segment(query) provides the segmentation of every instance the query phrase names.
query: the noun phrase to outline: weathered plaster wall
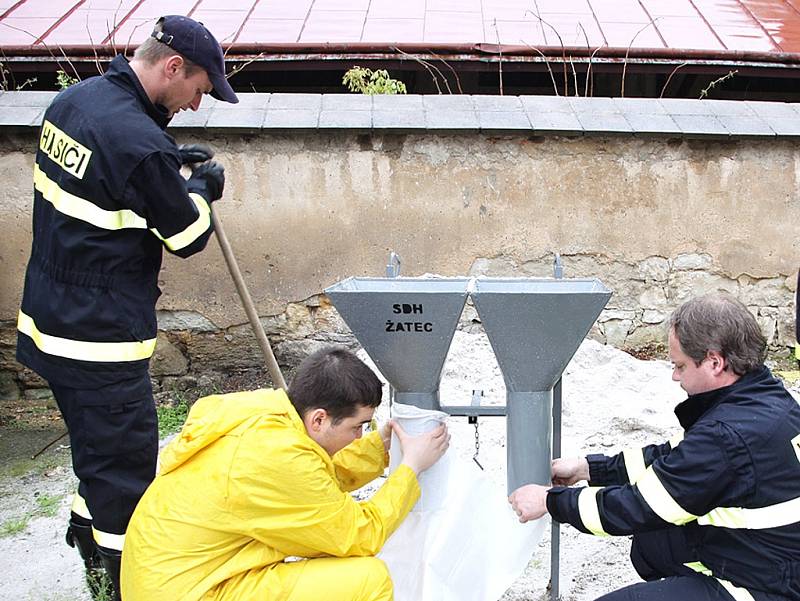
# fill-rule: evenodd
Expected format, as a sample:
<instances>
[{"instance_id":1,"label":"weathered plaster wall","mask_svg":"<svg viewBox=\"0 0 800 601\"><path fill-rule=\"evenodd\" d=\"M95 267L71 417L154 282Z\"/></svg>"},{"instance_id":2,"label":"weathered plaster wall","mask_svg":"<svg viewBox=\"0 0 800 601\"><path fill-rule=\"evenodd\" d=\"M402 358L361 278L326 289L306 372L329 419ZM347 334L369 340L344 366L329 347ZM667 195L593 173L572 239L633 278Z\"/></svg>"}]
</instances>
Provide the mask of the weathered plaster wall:
<instances>
[{"instance_id":1,"label":"weathered plaster wall","mask_svg":"<svg viewBox=\"0 0 800 601\"><path fill-rule=\"evenodd\" d=\"M551 275L552 251L562 253L567 277L598 276L616 292L592 334L617 346L639 346L664 338L661 323L671 309L690 296L712 290L730 290L752 308L774 347L792 343L794 277L800 257L796 223L800 201L800 151L791 140L698 140L632 137L554 137L418 134L410 135L318 133L284 135L218 135L210 139L227 171L225 198L216 205L259 309L284 363L292 363L317 341L348 341L346 329L320 293L323 288L349 275L382 275L390 249L402 255L402 274ZM254 368L262 364L218 247L213 239L204 253L184 261L168 257L162 276L162 340L153 373L166 376L198 375L208 368L221 372ZM13 328L30 242L31 177L35 139L34 134L0 135L0 219L5 235L0 238L0 319L5 324L0 342L0 371L9 390L37 383L13 363ZM195 139L182 133L181 142Z\"/></svg>"}]
</instances>

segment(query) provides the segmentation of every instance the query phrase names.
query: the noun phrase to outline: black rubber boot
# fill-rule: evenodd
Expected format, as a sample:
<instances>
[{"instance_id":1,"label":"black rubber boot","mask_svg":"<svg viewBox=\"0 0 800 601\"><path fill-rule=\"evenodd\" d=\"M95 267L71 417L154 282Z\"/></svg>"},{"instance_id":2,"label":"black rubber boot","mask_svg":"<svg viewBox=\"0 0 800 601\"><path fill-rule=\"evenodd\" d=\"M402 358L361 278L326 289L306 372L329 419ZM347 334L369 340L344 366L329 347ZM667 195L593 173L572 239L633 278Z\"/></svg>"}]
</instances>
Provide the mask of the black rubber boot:
<instances>
[{"instance_id":1,"label":"black rubber boot","mask_svg":"<svg viewBox=\"0 0 800 601\"><path fill-rule=\"evenodd\" d=\"M112 585L114 594L113 599L116 601L121 601L120 583L121 551L112 550L102 547L96 547L102 564L105 569L106 574Z\"/></svg>"},{"instance_id":2,"label":"black rubber boot","mask_svg":"<svg viewBox=\"0 0 800 601\"><path fill-rule=\"evenodd\" d=\"M87 570L94 569L100 567L100 561L95 543L93 538L91 521L72 513L66 533L66 541L69 546L77 549L84 563Z\"/></svg>"},{"instance_id":3,"label":"black rubber boot","mask_svg":"<svg viewBox=\"0 0 800 601\"><path fill-rule=\"evenodd\" d=\"M113 594L113 586L104 571L98 550L93 537L91 521L72 512L66 534L66 541L69 546L76 548L84 562L86 583L93 600L98 601L108 601Z\"/></svg>"}]
</instances>

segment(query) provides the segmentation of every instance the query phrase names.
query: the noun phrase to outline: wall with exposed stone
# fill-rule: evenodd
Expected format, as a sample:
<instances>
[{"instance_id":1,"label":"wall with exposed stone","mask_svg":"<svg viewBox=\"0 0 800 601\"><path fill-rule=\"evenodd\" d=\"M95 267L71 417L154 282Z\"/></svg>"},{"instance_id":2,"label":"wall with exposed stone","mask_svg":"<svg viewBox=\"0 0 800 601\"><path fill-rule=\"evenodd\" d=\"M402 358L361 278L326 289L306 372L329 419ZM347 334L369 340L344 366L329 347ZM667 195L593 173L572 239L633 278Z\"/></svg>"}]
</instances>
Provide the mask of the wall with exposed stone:
<instances>
[{"instance_id":1,"label":"wall with exposed stone","mask_svg":"<svg viewBox=\"0 0 800 601\"><path fill-rule=\"evenodd\" d=\"M217 206L281 365L290 369L310 350L327 343L355 344L350 333L321 291L346 276L382 276L390 249L401 255L403 275L550 276L554 252L561 253L566 277L598 277L615 292L590 336L622 348L641 348L664 340L663 322L673 308L691 296L720 289L733 293L752 309L776 353L793 344L795 279L800 256L796 223L800 207L800 150L791 139L694 140L668 137L598 136L576 137L431 133L397 134L318 133L270 134L216 133L210 137L180 131L179 142L210 141L227 170L226 194ZM151 371L160 390L230 388L265 381L263 362L214 239L203 253L185 261L168 256L161 278L160 335ZM0 223L4 232L0 246L0 396L43 395L45 383L14 362L14 326L30 244L31 177L36 140L34 132L0 132ZM468 306L461 327L475 327L476 316Z\"/></svg>"}]
</instances>

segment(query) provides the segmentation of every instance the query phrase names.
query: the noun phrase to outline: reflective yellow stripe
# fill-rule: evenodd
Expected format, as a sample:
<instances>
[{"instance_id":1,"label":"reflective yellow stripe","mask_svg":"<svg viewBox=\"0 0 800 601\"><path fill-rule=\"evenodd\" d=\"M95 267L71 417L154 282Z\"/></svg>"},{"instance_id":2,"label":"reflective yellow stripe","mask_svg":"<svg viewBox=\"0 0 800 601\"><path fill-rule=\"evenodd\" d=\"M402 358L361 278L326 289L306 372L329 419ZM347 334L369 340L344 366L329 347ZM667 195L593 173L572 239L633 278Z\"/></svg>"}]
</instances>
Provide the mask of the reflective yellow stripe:
<instances>
[{"instance_id":1,"label":"reflective yellow stripe","mask_svg":"<svg viewBox=\"0 0 800 601\"><path fill-rule=\"evenodd\" d=\"M125 209L116 211L106 210L99 207L87 200L67 192L40 170L38 165L34 165L34 186L55 209L64 214L107 230L117 230L129 228L136 229L148 229L145 219L131 210Z\"/></svg>"},{"instance_id":2,"label":"reflective yellow stripe","mask_svg":"<svg viewBox=\"0 0 800 601\"><path fill-rule=\"evenodd\" d=\"M109 549L116 550L121 552L123 549L125 535L120 535L103 532L93 527L93 537L96 543L100 546Z\"/></svg>"},{"instance_id":3,"label":"reflective yellow stripe","mask_svg":"<svg viewBox=\"0 0 800 601\"><path fill-rule=\"evenodd\" d=\"M714 577L710 569L700 562L692 562L683 564L687 567L706 576L715 578L726 591L733 597L735 601L754 601L754 599L750 593L745 589L734 585L729 581Z\"/></svg>"},{"instance_id":4,"label":"reflective yellow stripe","mask_svg":"<svg viewBox=\"0 0 800 601\"><path fill-rule=\"evenodd\" d=\"M137 229L147 229L147 221L129 208L115 211L102 209L89 201L65 191L39 169L38 165L34 165L34 186L59 212L106 230ZM195 193L189 194L198 211L198 218L181 232L166 238L155 228L150 229L171 251L179 250L189 245L204 233L210 227L210 207L203 197Z\"/></svg>"},{"instance_id":5,"label":"reflective yellow stripe","mask_svg":"<svg viewBox=\"0 0 800 601\"><path fill-rule=\"evenodd\" d=\"M703 563L699 562L691 562L683 564L687 567L697 572L707 576L712 576L712 573L710 569L706 567Z\"/></svg>"},{"instance_id":6,"label":"reflective yellow stripe","mask_svg":"<svg viewBox=\"0 0 800 601\"><path fill-rule=\"evenodd\" d=\"M624 449L623 454L629 483L633 484L639 480L645 473L647 466L645 465L643 453L641 449Z\"/></svg>"},{"instance_id":7,"label":"reflective yellow stripe","mask_svg":"<svg viewBox=\"0 0 800 601\"><path fill-rule=\"evenodd\" d=\"M651 466L647 469L645 474L636 485L644 499L654 512L665 521L672 524L681 525L697 519L697 516L691 514L686 511L675 501L662 484Z\"/></svg>"},{"instance_id":8,"label":"reflective yellow stripe","mask_svg":"<svg viewBox=\"0 0 800 601\"><path fill-rule=\"evenodd\" d=\"M86 519L91 520L92 516L87 506L85 501L81 495L76 491L74 494L71 509L72 512Z\"/></svg>"},{"instance_id":9,"label":"reflective yellow stripe","mask_svg":"<svg viewBox=\"0 0 800 601\"><path fill-rule=\"evenodd\" d=\"M745 588L737 587L730 582L719 578L716 579L736 601L755 601L754 598Z\"/></svg>"},{"instance_id":10,"label":"reflective yellow stripe","mask_svg":"<svg viewBox=\"0 0 800 601\"><path fill-rule=\"evenodd\" d=\"M704 515L698 517L698 524L706 526L707 525L730 528L746 528L744 515L742 514L743 508L731 508L719 507Z\"/></svg>"},{"instance_id":11,"label":"reflective yellow stripe","mask_svg":"<svg viewBox=\"0 0 800 601\"><path fill-rule=\"evenodd\" d=\"M188 194L194 202L198 210L198 218L183 231L168 238L165 238L154 228L150 230L171 250L174 251L184 248L192 243L204 233L209 227L211 222L210 217L210 207L203 197L195 193Z\"/></svg>"},{"instance_id":12,"label":"reflective yellow stripe","mask_svg":"<svg viewBox=\"0 0 800 601\"><path fill-rule=\"evenodd\" d=\"M735 507L731 508L719 507L703 516L698 517L698 524L729 528L750 529L762 529L780 527L800 522L800 497L777 504L759 508L747 508Z\"/></svg>"},{"instance_id":13,"label":"reflective yellow stripe","mask_svg":"<svg viewBox=\"0 0 800 601\"><path fill-rule=\"evenodd\" d=\"M680 432L669 439L669 443L672 450L673 449L678 446L678 444L682 441L684 437L684 433Z\"/></svg>"},{"instance_id":14,"label":"reflective yellow stripe","mask_svg":"<svg viewBox=\"0 0 800 601\"><path fill-rule=\"evenodd\" d=\"M798 458L798 461L800 461L800 435L798 435L791 440L794 452L795 452Z\"/></svg>"},{"instance_id":15,"label":"reflective yellow stripe","mask_svg":"<svg viewBox=\"0 0 800 601\"><path fill-rule=\"evenodd\" d=\"M581 519L586 529L596 536L610 536L603 529L601 521L596 496L601 487L586 487L581 490L578 497L578 508Z\"/></svg>"},{"instance_id":16,"label":"reflective yellow stripe","mask_svg":"<svg viewBox=\"0 0 800 601\"><path fill-rule=\"evenodd\" d=\"M156 338L138 342L95 342L79 341L52 336L39 331L32 318L20 311L17 326L20 332L29 336L39 350L48 354L70 359L97 362L116 362L135 361L149 358L153 354L156 343Z\"/></svg>"}]
</instances>

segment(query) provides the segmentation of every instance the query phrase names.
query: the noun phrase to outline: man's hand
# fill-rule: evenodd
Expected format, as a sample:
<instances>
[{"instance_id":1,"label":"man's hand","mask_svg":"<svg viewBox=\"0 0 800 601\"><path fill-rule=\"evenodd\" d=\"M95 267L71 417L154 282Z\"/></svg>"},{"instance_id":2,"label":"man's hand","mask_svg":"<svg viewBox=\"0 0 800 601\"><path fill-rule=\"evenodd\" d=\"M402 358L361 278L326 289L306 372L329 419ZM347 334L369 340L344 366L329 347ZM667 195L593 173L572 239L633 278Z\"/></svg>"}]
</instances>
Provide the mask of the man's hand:
<instances>
[{"instance_id":1,"label":"man's hand","mask_svg":"<svg viewBox=\"0 0 800 601\"><path fill-rule=\"evenodd\" d=\"M577 458L561 458L553 460L551 466L552 476L552 480L554 484L562 486L569 486L581 480L590 480L588 461L582 456Z\"/></svg>"},{"instance_id":2,"label":"man's hand","mask_svg":"<svg viewBox=\"0 0 800 601\"><path fill-rule=\"evenodd\" d=\"M532 484L520 487L510 495L509 500L512 507L519 517L519 521L523 523L540 518L547 513L546 500L548 487Z\"/></svg>"},{"instance_id":3,"label":"man's hand","mask_svg":"<svg viewBox=\"0 0 800 601\"><path fill-rule=\"evenodd\" d=\"M204 144L183 144L178 146L178 150L181 160L181 165L188 165L206 162L214 157L214 151L208 146Z\"/></svg>"},{"instance_id":4,"label":"man's hand","mask_svg":"<svg viewBox=\"0 0 800 601\"><path fill-rule=\"evenodd\" d=\"M222 196L225 180L224 167L215 161L208 161L197 166L188 180L187 185L189 192L197 193L204 197L208 202L216 201Z\"/></svg>"},{"instance_id":5,"label":"man's hand","mask_svg":"<svg viewBox=\"0 0 800 601\"><path fill-rule=\"evenodd\" d=\"M449 446L450 436L445 425L443 424L426 433L415 436L408 435L397 422L391 421L391 426L399 440L403 455L402 463L407 465L418 475L428 469L441 458Z\"/></svg>"},{"instance_id":6,"label":"man's hand","mask_svg":"<svg viewBox=\"0 0 800 601\"><path fill-rule=\"evenodd\" d=\"M389 452L391 443L392 423L391 421L388 421L382 425L379 430L382 441L386 452Z\"/></svg>"}]
</instances>

